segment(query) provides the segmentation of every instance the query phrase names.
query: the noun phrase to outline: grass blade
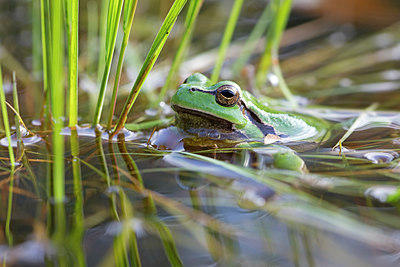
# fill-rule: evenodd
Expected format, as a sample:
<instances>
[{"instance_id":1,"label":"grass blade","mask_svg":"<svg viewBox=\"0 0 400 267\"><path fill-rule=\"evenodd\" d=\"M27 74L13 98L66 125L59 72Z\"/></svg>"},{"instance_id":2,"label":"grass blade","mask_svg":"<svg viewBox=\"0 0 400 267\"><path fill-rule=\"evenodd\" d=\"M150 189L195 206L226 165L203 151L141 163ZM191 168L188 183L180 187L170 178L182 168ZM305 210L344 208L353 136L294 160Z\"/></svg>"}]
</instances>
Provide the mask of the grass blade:
<instances>
[{"instance_id":1,"label":"grass blade","mask_svg":"<svg viewBox=\"0 0 400 267\"><path fill-rule=\"evenodd\" d=\"M9 191L7 205L7 212L5 226L5 234L7 241L9 247L12 247L14 242L13 239L14 241L13 235L10 229L11 224L12 210L13 202L14 182L14 178L15 170L14 172L14 167L12 164L11 172L9 178L10 182L9 183Z\"/></svg>"},{"instance_id":2,"label":"grass blade","mask_svg":"<svg viewBox=\"0 0 400 267\"><path fill-rule=\"evenodd\" d=\"M376 109L378 105L377 103L374 103L368 107L364 112L360 114L347 131L333 147L332 149L334 149L339 146L341 148L344 141L358 128L360 124L368 115L368 114Z\"/></svg>"},{"instance_id":3,"label":"grass blade","mask_svg":"<svg viewBox=\"0 0 400 267\"><path fill-rule=\"evenodd\" d=\"M180 43L174 58L169 72L165 82L162 88L158 99L157 104L162 101L171 83L173 77L177 72L180 66L186 51L191 40L192 34L198 14L200 10L204 0L191 0L186 17L185 24L185 29Z\"/></svg>"},{"instance_id":4,"label":"grass blade","mask_svg":"<svg viewBox=\"0 0 400 267\"><path fill-rule=\"evenodd\" d=\"M123 28L124 34L118 61L117 69L112 96L107 125L107 129L109 130L111 129L112 119L114 114L116 103L117 94L120 81L121 74L123 62L127 45L128 45L129 38L132 26L134 16L136 9L137 4L137 0L128 0L125 2L124 13L124 19Z\"/></svg>"},{"instance_id":5,"label":"grass blade","mask_svg":"<svg viewBox=\"0 0 400 267\"><path fill-rule=\"evenodd\" d=\"M35 82L40 81L41 77L41 69L42 65L41 60L41 49L40 44L41 40L40 39L41 37L40 32L41 28L40 19L40 2L38 1L33 1L32 4L32 59L32 65L33 77Z\"/></svg>"},{"instance_id":6,"label":"grass blade","mask_svg":"<svg viewBox=\"0 0 400 267\"><path fill-rule=\"evenodd\" d=\"M106 39L106 51L105 64L102 77L98 99L95 112L93 123L94 126L99 124L100 122L105 96L107 83L109 78L112 60L114 52L117 34L120 19L123 5L123 0L110 0L108 8L107 26Z\"/></svg>"},{"instance_id":7,"label":"grass blade","mask_svg":"<svg viewBox=\"0 0 400 267\"><path fill-rule=\"evenodd\" d=\"M49 93L48 89L51 82L50 79L50 59L48 56L50 52L50 30L49 5L48 0L41 0L40 6L41 20L41 31L42 53L43 75L43 89L45 100L44 99L43 109L41 113L41 118L45 117L46 125L50 116Z\"/></svg>"},{"instance_id":8,"label":"grass blade","mask_svg":"<svg viewBox=\"0 0 400 267\"><path fill-rule=\"evenodd\" d=\"M63 99L64 99L63 65L64 59L64 53L63 38L64 34L63 29L63 10L62 1L52 1L50 6L51 16L51 31L50 58L51 84L50 88L51 100L51 107L54 123L52 136L54 160L53 171L53 179L54 199L55 203L62 203L64 199L64 139L61 133L63 127L64 105Z\"/></svg>"},{"instance_id":9,"label":"grass blade","mask_svg":"<svg viewBox=\"0 0 400 267\"><path fill-rule=\"evenodd\" d=\"M153 43L143 64L139 74L136 80L125 104L116 126L113 131L111 136L113 136L119 132L123 127L127 119L128 114L134 103L139 93L144 82L156 61L176 20L178 16L185 4L186 4L187 0L175 0L166 17Z\"/></svg>"},{"instance_id":10,"label":"grass blade","mask_svg":"<svg viewBox=\"0 0 400 267\"><path fill-rule=\"evenodd\" d=\"M78 20L79 4L79 0L65 0L66 12L67 16L66 21L68 33L68 59L69 65L68 69L69 81L69 127L74 127L77 125L78 109Z\"/></svg>"},{"instance_id":11,"label":"grass blade","mask_svg":"<svg viewBox=\"0 0 400 267\"><path fill-rule=\"evenodd\" d=\"M98 41L97 39L98 31L98 9L97 2L93 0L87 2L87 19L87 31L86 54L86 71L89 75L93 74L94 68L95 67L96 49L92 49L97 45Z\"/></svg>"},{"instance_id":12,"label":"grass blade","mask_svg":"<svg viewBox=\"0 0 400 267\"><path fill-rule=\"evenodd\" d=\"M13 147L12 149L11 136L9 122L7 112L6 102L2 79L2 72L0 66L0 102L1 108L4 127L8 144L8 148L9 156L11 167L10 179L9 188L9 192L7 210L7 215L5 225L5 233L9 246L13 246L13 236L10 230L11 219L12 211L13 193L14 177L14 173L15 161Z\"/></svg>"},{"instance_id":13,"label":"grass blade","mask_svg":"<svg viewBox=\"0 0 400 267\"><path fill-rule=\"evenodd\" d=\"M19 156L24 154L23 149L24 149L22 140L20 127L22 119L19 114L20 113L19 109L19 105L17 88L17 84L16 75L14 71L12 76L13 80L13 102L14 106L13 110L15 113L14 117L15 129L16 127L17 147L16 152L17 162L20 158L21 157Z\"/></svg>"},{"instance_id":14,"label":"grass blade","mask_svg":"<svg viewBox=\"0 0 400 267\"><path fill-rule=\"evenodd\" d=\"M273 5L268 4L265 8L258 21L245 43L243 48L239 56L235 62L232 67L233 72L237 75L249 59L257 44L257 42L262 36L264 32L265 32L271 21L271 17L273 16L272 8L270 7Z\"/></svg>"},{"instance_id":15,"label":"grass blade","mask_svg":"<svg viewBox=\"0 0 400 267\"><path fill-rule=\"evenodd\" d=\"M73 226L69 236L69 242L70 246L74 252L75 258L76 260L73 265L82 267L87 265L84 253L83 247L84 225L84 211L83 207L84 201L81 170L79 155L80 151L78 135L76 129L71 129L70 144L71 148L72 164L73 186L74 196L75 200L74 207Z\"/></svg>"},{"instance_id":16,"label":"grass blade","mask_svg":"<svg viewBox=\"0 0 400 267\"><path fill-rule=\"evenodd\" d=\"M15 164L15 159L11 141L11 135L8 117L7 113L7 109L5 95L4 89L3 87L2 76L1 65L0 67L0 101L2 116L4 127L5 132L8 144L8 150L10 161L12 168L14 168Z\"/></svg>"},{"instance_id":17,"label":"grass blade","mask_svg":"<svg viewBox=\"0 0 400 267\"><path fill-rule=\"evenodd\" d=\"M279 65L279 45L281 38L283 32L284 32L290 12L292 3L292 0L272 0L270 4L272 10L275 15L272 21L271 26L268 31L266 39L266 46L257 71L256 77L257 87L262 89L266 83L267 79L268 71L271 70L273 74L277 77L279 86L280 89L288 101L291 103L292 107L297 108L298 106L297 102L294 98L287 85L283 77L282 72Z\"/></svg>"},{"instance_id":18,"label":"grass blade","mask_svg":"<svg viewBox=\"0 0 400 267\"><path fill-rule=\"evenodd\" d=\"M242 7L243 1L244 0L235 0L235 2L232 8L230 16L227 24L225 30L221 43L218 56L213 72L211 76L211 80L214 84L218 81L220 73L226 54L229 45L240 13Z\"/></svg>"},{"instance_id":19,"label":"grass blade","mask_svg":"<svg viewBox=\"0 0 400 267\"><path fill-rule=\"evenodd\" d=\"M107 17L108 9L107 7L110 0L102 0L100 10L101 10L100 14L99 29L99 38L100 42L99 53L99 57L97 69L97 82L100 83L101 81L103 71L105 66L106 52L106 42L102 40L106 40L107 28ZM97 25L97 20L96 23Z\"/></svg>"}]
</instances>

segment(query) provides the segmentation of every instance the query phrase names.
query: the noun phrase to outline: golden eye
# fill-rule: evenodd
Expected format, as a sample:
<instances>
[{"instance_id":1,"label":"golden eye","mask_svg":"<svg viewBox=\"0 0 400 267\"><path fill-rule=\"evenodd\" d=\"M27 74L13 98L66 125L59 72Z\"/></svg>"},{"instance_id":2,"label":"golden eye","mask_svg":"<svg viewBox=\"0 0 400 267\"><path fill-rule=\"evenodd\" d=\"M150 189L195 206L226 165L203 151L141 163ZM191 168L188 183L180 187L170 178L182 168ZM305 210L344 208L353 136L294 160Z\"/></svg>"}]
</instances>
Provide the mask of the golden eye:
<instances>
[{"instance_id":1,"label":"golden eye","mask_svg":"<svg viewBox=\"0 0 400 267\"><path fill-rule=\"evenodd\" d=\"M231 85L223 85L216 90L216 100L220 105L230 107L230 106L234 106L237 102L239 98L239 93L237 88Z\"/></svg>"}]
</instances>

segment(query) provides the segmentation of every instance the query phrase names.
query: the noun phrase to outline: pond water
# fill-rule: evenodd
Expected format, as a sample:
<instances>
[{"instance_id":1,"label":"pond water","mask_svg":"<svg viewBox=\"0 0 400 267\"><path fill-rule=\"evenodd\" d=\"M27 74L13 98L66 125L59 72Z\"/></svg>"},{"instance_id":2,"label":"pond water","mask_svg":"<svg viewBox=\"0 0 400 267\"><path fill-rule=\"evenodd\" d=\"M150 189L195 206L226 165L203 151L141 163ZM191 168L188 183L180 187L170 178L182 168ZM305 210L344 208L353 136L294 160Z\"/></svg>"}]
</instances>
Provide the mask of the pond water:
<instances>
[{"instance_id":1,"label":"pond water","mask_svg":"<svg viewBox=\"0 0 400 267\"><path fill-rule=\"evenodd\" d=\"M146 146L148 135L139 135L136 140L113 142L87 135L94 130L80 131L79 144L80 154L78 163L82 176L73 176L73 158L68 151L66 155L66 201L64 206L53 205L47 189L50 182L46 175L51 167L51 156L45 139L25 147L26 161L14 175L15 182L11 228L14 247L2 246L2 252L13 265L40 266L48 262L76 263L82 256L88 266L102 265L114 261L113 254L128 253L131 261L136 247L142 266L176 265L175 261L192 266L222 265L227 266L267 266L317 265L392 266L398 263L399 233L397 228L398 212L396 205L385 204L388 195L395 193L398 187L399 126L395 120L400 117L377 112L369 117L385 117L394 120L388 127L374 127L374 121L364 130L355 133L341 154L328 143L313 150L298 153L305 160L309 173L303 173L276 169L271 166L271 154L274 150L269 146L259 147L251 151L240 149L198 151L194 154L183 152L162 152ZM59 209L65 210L65 221L59 222L56 214ZM65 139L67 149L75 136L68 134ZM6 192L8 174L2 178L2 186ZM7 210L7 202L5 198L0 206L3 212ZM345 114L342 110L335 115L339 118Z\"/></svg>"},{"instance_id":2,"label":"pond water","mask_svg":"<svg viewBox=\"0 0 400 267\"><path fill-rule=\"evenodd\" d=\"M0 140L0 259L8 266L159 266L394 266L400 265L399 191L400 167L400 49L400 24L395 24L380 31L360 30L349 26L335 27L306 43L292 42L282 50L282 67L290 87L294 91L301 106L298 112L327 120L332 126L330 139L317 145L299 141L295 144L261 145L248 149L239 147L211 148L188 146L177 136L174 149L156 146L151 129L140 131L126 131L110 142L105 134L85 126L86 118L82 118L82 127L75 131L66 128L63 132L65 140L65 203L55 204L52 198L52 182L51 175L53 160L51 134L43 128L36 112L21 104L29 129L33 134L26 132L24 150L15 149L19 164L11 176L5 139ZM295 171L275 168L272 155L281 147L291 147L305 161L306 169ZM130 119L154 120L172 117L173 113L166 104L163 115L149 110L141 113L141 103ZM208 1L204 12L215 12L222 9L225 1ZM241 33L246 34L246 26L255 24L250 15L244 15ZM229 77L229 72L227 77L250 89L250 83L246 77ZM273 104L281 111L289 111L287 101L277 99ZM258 14L257 7L262 1L249 1L248 14ZM334 145L350 129L355 130L338 148ZM197 49L207 56L213 39ZM150 79L156 80L164 71L161 63ZM27 3L18 0L22 14ZM144 107L152 92L144 93ZM82 97L85 109L88 97L84 92ZM30 89L22 83L23 96ZM271 91L269 95L280 97L278 91ZM29 56L20 55L25 62L29 62ZM194 40L205 34L199 30ZM310 18L300 14L301 22ZM12 189L12 201L8 199Z\"/></svg>"}]
</instances>

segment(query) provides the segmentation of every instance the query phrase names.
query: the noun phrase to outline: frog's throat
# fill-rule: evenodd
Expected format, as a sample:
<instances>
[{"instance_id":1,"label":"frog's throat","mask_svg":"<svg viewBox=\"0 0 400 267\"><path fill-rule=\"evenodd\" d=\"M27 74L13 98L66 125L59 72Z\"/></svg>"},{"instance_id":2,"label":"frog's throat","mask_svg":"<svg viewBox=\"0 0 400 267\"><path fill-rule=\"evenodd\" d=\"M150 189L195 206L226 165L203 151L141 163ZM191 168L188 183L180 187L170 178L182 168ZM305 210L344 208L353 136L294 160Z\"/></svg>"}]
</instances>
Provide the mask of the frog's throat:
<instances>
[{"instance_id":1,"label":"frog's throat","mask_svg":"<svg viewBox=\"0 0 400 267\"><path fill-rule=\"evenodd\" d=\"M184 129L187 128L214 128L221 129L227 131L238 131L233 123L227 120L206 112L179 106L180 105L172 105L172 109L176 112L177 126ZM249 121L258 128L261 133L265 136L269 134L272 135L277 135L277 134L273 126L263 123L259 117L253 112L246 107L242 101L239 101L238 105L239 105L241 109L244 116L246 116Z\"/></svg>"},{"instance_id":2,"label":"frog's throat","mask_svg":"<svg viewBox=\"0 0 400 267\"><path fill-rule=\"evenodd\" d=\"M222 129L226 131L235 131L234 124L226 120L207 113L203 111L200 111L179 106L180 105L173 105L172 107L176 114L177 122L177 126L184 129L187 128L215 128Z\"/></svg>"}]
</instances>

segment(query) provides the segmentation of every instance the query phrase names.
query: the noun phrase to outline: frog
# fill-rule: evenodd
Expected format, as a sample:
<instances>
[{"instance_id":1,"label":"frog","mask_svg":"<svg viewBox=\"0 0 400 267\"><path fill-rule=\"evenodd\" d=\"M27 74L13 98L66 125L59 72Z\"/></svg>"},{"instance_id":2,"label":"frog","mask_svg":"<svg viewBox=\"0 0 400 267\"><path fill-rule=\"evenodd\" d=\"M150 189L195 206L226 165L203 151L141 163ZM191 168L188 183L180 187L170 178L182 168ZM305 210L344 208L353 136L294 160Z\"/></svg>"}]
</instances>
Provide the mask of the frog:
<instances>
[{"instance_id":1,"label":"frog","mask_svg":"<svg viewBox=\"0 0 400 267\"><path fill-rule=\"evenodd\" d=\"M257 142L265 144L278 143L287 143L305 142L317 144L328 138L330 125L327 121L322 119L300 114L275 110L269 104L262 103L248 91L243 89L236 83L232 81L222 81L214 83L204 75L200 73L194 73L187 78L171 98L171 106L175 113L175 126L183 130L191 135L192 142L200 146L210 146L210 144L235 144L243 142Z\"/></svg>"}]
</instances>

